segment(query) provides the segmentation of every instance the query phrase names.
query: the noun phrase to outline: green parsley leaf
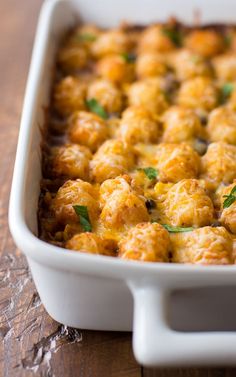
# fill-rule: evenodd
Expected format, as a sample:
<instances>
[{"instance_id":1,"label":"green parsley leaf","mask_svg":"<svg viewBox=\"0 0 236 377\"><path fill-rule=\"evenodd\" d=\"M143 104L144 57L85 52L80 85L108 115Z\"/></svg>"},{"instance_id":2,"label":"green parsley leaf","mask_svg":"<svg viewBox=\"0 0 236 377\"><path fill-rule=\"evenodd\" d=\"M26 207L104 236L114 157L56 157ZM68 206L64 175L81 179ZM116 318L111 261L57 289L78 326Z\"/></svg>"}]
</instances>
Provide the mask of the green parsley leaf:
<instances>
[{"instance_id":1,"label":"green parsley leaf","mask_svg":"<svg viewBox=\"0 0 236 377\"><path fill-rule=\"evenodd\" d=\"M93 231L92 230L91 222L90 221L87 207L86 206L78 205L74 205L73 208L75 212L79 218L81 226L83 227L84 231L89 232Z\"/></svg>"},{"instance_id":2,"label":"green parsley leaf","mask_svg":"<svg viewBox=\"0 0 236 377\"><path fill-rule=\"evenodd\" d=\"M223 195L225 196L222 196L226 198L223 203L223 207L224 209L230 207L236 200L236 195L234 195L236 192L236 186L234 186L229 195Z\"/></svg>"},{"instance_id":3,"label":"green parsley leaf","mask_svg":"<svg viewBox=\"0 0 236 377\"><path fill-rule=\"evenodd\" d=\"M236 193L236 186L234 186L233 189L232 189L230 194L232 194Z\"/></svg>"},{"instance_id":4,"label":"green parsley leaf","mask_svg":"<svg viewBox=\"0 0 236 377\"><path fill-rule=\"evenodd\" d=\"M232 195L224 195L225 198L226 196L226 198L223 203L223 207L224 209L229 207L235 202L236 198L236 196Z\"/></svg>"},{"instance_id":5,"label":"green parsley leaf","mask_svg":"<svg viewBox=\"0 0 236 377\"><path fill-rule=\"evenodd\" d=\"M166 224L161 224L168 232L173 233L189 232L193 230L195 228L191 227L183 227L173 226Z\"/></svg>"},{"instance_id":6,"label":"green parsley leaf","mask_svg":"<svg viewBox=\"0 0 236 377\"><path fill-rule=\"evenodd\" d=\"M76 40L83 42L92 42L96 40L96 36L92 34L87 33L84 33L80 34L76 34L75 36Z\"/></svg>"},{"instance_id":7,"label":"green parsley leaf","mask_svg":"<svg viewBox=\"0 0 236 377\"><path fill-rule=\"evenodd\" d=\"M95 98L91 98L93 99L86 100L86 104L91 112L92 112L100 116L101 118L106 119L108 118L108 114L107 113L104 109L98 102Z\"/></svg>"},{"instance_id":8,"label":"green parsley leaf","mask_svg":"<svg viewBox=\"0 0 236 377\"><path fill-rule=\"evenodd\" d=\"M225 83L221 89L220 97L220 101L221 103L225 103L226 101L229 97L234 89L234 84L230 83L226 83L226 85Z\"/></svg>"},{"instance_id":9,"label":"green parsley leaf","mask_svg":"<svg viewBox=\"0 0 236 377\"><path fill-rule=\"evenodd\" d=\"M126 62L130 63L134 63L136 59L136 55L131 53L123 52L125 53L121 53L121 55Z\"/></svg>"},{"instance_id":10,"label":"green parsley leaf","mask_svg":"<svg viewBox=\"0 0 236 377\"><path fill-rule=\"evenodd\" d=\"M138 171L143 171L147 177L151 180L153 180L157 178L158 172L155 168L151 167L146 167L148 168L139 168Z\"/></svg>"},{"instance_id":11,"label":"green parsley leaf","mask_svg":"<svg viewBox=\"0 0 236 377\"><path fill-rule=\"evenodd\" d=\"M163 34L167 36L177 47L180 47L182 44L182 35L179 30L173 29L163 28L162 30Z\"/></svg>"}]
</instances>

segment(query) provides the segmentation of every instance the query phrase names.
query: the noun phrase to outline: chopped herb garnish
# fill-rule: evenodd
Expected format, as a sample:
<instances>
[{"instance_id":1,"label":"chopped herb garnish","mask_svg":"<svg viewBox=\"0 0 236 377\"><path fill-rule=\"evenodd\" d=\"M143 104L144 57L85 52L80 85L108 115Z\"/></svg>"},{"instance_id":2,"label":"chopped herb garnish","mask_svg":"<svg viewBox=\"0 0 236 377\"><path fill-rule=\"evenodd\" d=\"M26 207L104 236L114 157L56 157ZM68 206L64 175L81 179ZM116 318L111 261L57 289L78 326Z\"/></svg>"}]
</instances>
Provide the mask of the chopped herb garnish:
<instances>
[{"instance_id":1,"label":"chopped herb garnish","mask_svg":"<svg viewBox=\"0 0 236 377\"><path fill-rule=\"evenodd\" d=\"M121 53L122 58L127 62L130 63L134 63L136 59L136 55L135 54L129 53L123 52L125 53Z\"/></svg>"},{"instance_id":2,"label":"chopped herb garnish","mask_svg":"<svg viewBox=\"0 0 236 377\"><path fill-rule=\"evenodd\" d=\"M234 89L234 84L230 83L226 83L226 85L225 83L221 89L220 97L220 101L221 103L225 103L225 102L229 97Z\"/></svg>"},{"instance_id":3,"label":"chopped herb garnish","mask_svg":"<svg viewBox=\"0 0 236 377\"><path fill-rule=\"evenodd\" d=\"M101 118L106 119L108 118L108 114L107 113L104 109L98 102L95 98L91 98L93 99L86 100L86 104L91 112L95 113L101 117Z\"/></svg>"},{"instance_id":4,"label":"chopped herb garnish","mask_svg":"<svg viewBox=\"0 0 236 377\"><path fill-rule=\"evenodd\" d=\"M80 34L76 34L75 36L76 40L83 42L92 42L96 40L96 36L92 34L87 33L84 33Z\"/></svg>"},{"instance_id":5,"label":"chopped herb garnish","mask_svg":"<svg viewBox=\"0 0 236 377\"><path fill-rule=\"evenodd\" d=\"M183 227L173 226L166 224L161 224L168 232L173 233L189 232L193 230L195 228L191 227Z\"/></svg>"},{"instance_id":6,"label":"chopped herb garnish","mask_svg":"<svg viewBox=\"0 0 236 377\"><path fill-rule=\"evenodd\" d=\"M163 28L162 30L165 35L178 47L180 47L182 44L182 35L179 31L175 29L171 29Z\"/></svg>"},{"instance_id":7,"label":"chopped herb garnish","mask_svg":"<svg viewBox=\"0 0 236 377\"><path fill-rule=\"evenodd\" d=\"M92 230L91 222L90 221L87 207L86 206L78 205L74 205L73 208L75 212L79 218L81 226L83 227L84 231L89 232L93 231Z\"/></svg>"},{"instance_id":8,"label":"chopped herb garnish","mask_svg":"<svg viewBox=\"0 0 236 377\"><path fill-rule=\"evenodd\" d=\"M235 196L236 190L236 186L234 186L229 195L225 195L222 197L226 198L223 203L223 207L224 209L230 207L232 203L233 204L236 200L236 194Z\"/></svg>"},{"instance_id":9,"label":"chopped herb garnish","mask_svg":"<svg viewBox=\"0 0 236 377\"><path fill-rule=\"evenodd\" d=\"M155 168L151 167L146 167L148 168L140 168L137 170L142 171L143 171L147 177L151 180L153 180L157 178L158 172Z\"/></svg>"}]
</instances>

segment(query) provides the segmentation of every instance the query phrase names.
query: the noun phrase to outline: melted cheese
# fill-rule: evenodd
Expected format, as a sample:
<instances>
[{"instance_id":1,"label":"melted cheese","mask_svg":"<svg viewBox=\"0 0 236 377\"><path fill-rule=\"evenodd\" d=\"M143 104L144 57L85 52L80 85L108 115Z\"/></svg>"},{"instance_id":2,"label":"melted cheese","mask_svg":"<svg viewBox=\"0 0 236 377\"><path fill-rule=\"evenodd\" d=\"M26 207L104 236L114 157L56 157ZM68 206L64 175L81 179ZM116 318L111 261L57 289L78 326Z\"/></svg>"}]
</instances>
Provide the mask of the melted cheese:
<instances>
[{"instance_id":1,"label":"melted cheese","mask_svg":"<svg viewBox=\"0 0 236 377\"><path fill-rule=\"evenodd\" d=\"M164 25L158 24L149 25L141 30L124 25L115 29L105 30L89 25L79 26L65 37L57 55L57 67L60 67L53 89L49 123L44 151L42 191L39 214L43 239L56 243L73 250L106 255L116 255L121 258L145 261L208 264L234 264L236 251L231 234L236 232L236 202L223 209L224 195L228 195L235 186L236 172L236 138L235 115L236 91L235 84L228 87L223 106L220 100L225 83L235 79L236 66L233 55L224 42L228 29L220 32L216 29L181 29L181 25L173 22ZM87 228L73 209L75 205L86 206L93 233L84 232ZM175 233L170 235L161 224L172 226ZM186 233L182 227L193 227L192 231ZM155 175L150 175L150 168L154 169ZM181 35L181 47L177 44ZM173 40L172 31L177 39Z\"/></svg>"}]
</instances>

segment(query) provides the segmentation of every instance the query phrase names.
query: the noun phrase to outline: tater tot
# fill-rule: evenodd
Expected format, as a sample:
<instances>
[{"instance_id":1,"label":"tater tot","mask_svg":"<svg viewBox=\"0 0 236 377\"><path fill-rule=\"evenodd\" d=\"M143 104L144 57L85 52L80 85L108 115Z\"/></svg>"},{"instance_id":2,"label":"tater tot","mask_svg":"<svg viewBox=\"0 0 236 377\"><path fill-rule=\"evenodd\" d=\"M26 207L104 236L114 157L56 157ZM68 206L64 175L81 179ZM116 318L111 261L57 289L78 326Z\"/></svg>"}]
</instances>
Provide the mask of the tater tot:
<instances>
[{"instance_id":1,"label":"tater tot","mask_svg":"<svg viewBox=\"0 0 236 377\"><path fill-rule=\"evenodd\" d=\"M219 185L221 181L228 184L232 182L236 175L236 146L230 145L223 142L216 142L218 143L213 143L209 145L207 152L201 159L202 161L201 166L202 164L202 177L212 182L215 186Z\"/></svg>"},{"instance_id":2,"label":"tater tot","mask_svg":"<svg viewBox=\"0 0 236 377\"><path fill-rule=\"evenodd\" d=\"M81 233L73 236L66 244L66 248L72 250L85 253L92 254L111 256L115 256L115 244L112 240L104 239L100 237L93 233Z\"/></svg>"},{"instance_id":3,"label":"tater tot","mask_svg":"<svg viewBox=\"0 0 236 377\"><path fill-rule=\"evenodd\" d=\"M205 77L200 76L192 79L187 80L183 82L179 90L177 101L179 105L189 108L194 109L197 113L202 114L206 114L210 111L217 106L219 99L219 93L214 83L210 79Z\"/></svg>"},{"instance_id":4,"label":"tater tot","mask_svg":"<svg viewBox=\"0 0 236 377\"><path fill-rule=\"evenodd\" d=\"M207 30L195 30L190 33L189 34L185 39L185 46L194 52L198 53L198 54L208 58L212 57L220 53L224 50L225 45L224 40L221 34L214 30L209 29Z\"/></svg>"},{"instance_id":5,"label":"tater tot","mask_svg":"<svg viewBox=\"0 0 236 377\"><path fill-rule=\"evenodd\" d=\"M172 182L174 183L186 178L196 178L199 172L200 166L200 159L197 153L188 145L184 143L178 144L172 144L162 143L157 146L156 154L157 160L157 168L159 172L158 176L160 181L165 182Z\"/></svg>"},{"instance_id":6,"label":"tater tot","mask_svg":"<svg viewBox=\"0 0 236 377\"><path fill-rule=\"evenodd\" d=\"M85 180L88 180L89 176L89 162L92 157L92 155L89 149L83 146L78 145L74 144L68 144L66 145L53 147L51 150L51 155L50 162L52 174L55 177L59 177L78 178Z\"/></svg>"},{"instance_id":7,"label":"tater tot","mask_svg":"<svg viewBox=\"0 0 236 377\"><path fill-rule=\"evenodd\" d=\"M121 230L137 224L141 222L149 220L149 215L145 204L145 200L136 193L130 186L128 187L123 184L122 186L119 184L117 189L111 190L112 183L110 179L109 186L105 189L111 191L105 195L104 185L107 183L105 181L101 187L103 198L103 206L100 218L101 221L104 226L110 229L111 228ZM116 178L115 180L114 184L116 184Z\"/></svg>"},{"instance_id":8,"label":"tater tot","mask_svg":"<svg viewBox=\"0 0 236 377\"><path fill-rule=\"evenodd\" d=\"M171 63L175 71L177 78L181 81L190 79L199 76L210 77L214 74L211 66L209 62L205 58L200 55L196 54L191 51L187 49L181 49L176 52Z\"/></svg>"},{"instance_id":9,"label":"tater tot","mask_svg":"<svg viewBox=\"0 0 236 377\"><path fill-rule=\"evenodd\" d=\"M131 190L130 182L131 184L131 178L127 175L123 175L112 179L108 179L103 182L100 187L100 199L101 205L104 205L106 201L108 201L110 197L114 192L115 191L119 190L125 192L130 192Z\"/></svg>"},{"instance_id":10,"label":"tater tot","mask_svg":"<svg viewBox=\"0 0 236 377\"><path fill-rule=\"evenodd\" d=\"M90 183L78 179L76 180L68 180L60 187L55 196L51 201L50 208L55 215L55 217L58 223L65 224L79 221L78 217L73 207L75 205L79 205L87 207L89 217L92 223L97 217L99 210L97 201L96 196L96 192L94 188Z\"/></svg>"},{"instance_id":11,"label":"tater tot","mask_svg":"<svg viewBox=\"0 0 236 377\"><path fill-rule=\"evenodd\" d=\"M129 144L135 144L140 142L145 143L156 143L160 136L161 130L160 123L155 120L150 112L141 106L131 106L126 109L122 115L119 128L117 135L125 142Z\"/></svg>"},{"instance_id":12,"label":"tater tot","mask_svg":"<svg viewBox=\"0 0 236 377\"><path fill-rule=\"evenodd\" d=\"M168 232L158 223L142 223L137 225L128 231L127 235L119 242L119 249L118 256L123 259L137 260L141 261L150 262L168 262L168 255L170 247L170 241Z\"/></svg>"},{"instance_id":13,"label":"tater tot","mask_svg":"<svg viewBox=\"0 0 236 377\"><path fill-rule=\"evenodd\" d=\"M133 167L134 163L134 153L131 146L126 146L122 141L118 140L107 140L98 150L94 156L91 162L91 171L92 177L96 182L100 183L107 179L116 177L121 174L127 173L128 170Z\"/></svg>"},{"instance_id":14,"label":"tater tot","mask_svg":"<svg viewBox=\"0 0 236 377\"><path fill-rule=\"evenodd\" d=\"M53 96L53 103L54 107L59 114L63 116L67 116L73 112L79 110L85 110L86 85L81 82L77 77L68 76L64 78L55 86Z\"/></svg>"},{"instance_id":15,"label":"tater tot","mask_svg":"<svg viewBox=\"0 0 236 377\"><path fill-rule=\"evenodd\" d=\"M218 79L222 80L223 81L236 81L236 54L234 53L223 54L218 56L214 58L213 63L214 68Z\"/></svg>"},{"instance_id":16,"label":"tater tot","mask_svg":"<svg viewBox=\"0 0 236 377\"><path fill-rule=\"evenodd\" d=\"M88 88L87 99L89 100L94 98L108 113L120 113L122 110L124 106L124 96L121 90L114 85L113 83L108 80L104 79L97 79L90 84Z\"/></svg>"},{"instance_id":17,"label":"tater tot","mask_svg":"<svg viewBox=\"0 0 236 377\"><path fill-rule=\"evenodd\" d=\"M192 109L188 109L180 106L172 106L163 114L162 119L164 131L163 136L163 142L172 143L180 143L186 141L193 142L195 138L200 138L204 139L206 136L205 131L201 124L201 123L198 117Z\"/></svg>"},{"instance_id":18,"label":"tater tot","mask_svg":"<svg viewBox=\"0 0 236 377\"><path fill-rule=\"evenodd\" d=\"M233 241L231 236L225 228L221 227L213 227L208 226L196 229L190 232L177 233L171 235L171 239L173 262L178 263L213 265L226 265L232 263Z\"/></svg>"},{"instance_id":19,"label":"tater tot","mask_svg":"<svg viewBox=\"0 0 236 377\"><path fill-rule=\"evenodd\" d=\"M222 141L227 143L236 145L236 114L234 110L229 107L220 107L213 110L209 115L207 127L208 136L210 141L215 142Z\"/></svg>"},{"instance_id":20,"label":"tater tot","mask_svg":"<svg viewBox=\"0 0 236 377\"><path fill-rule=\"evenodd\" d=\"M188 226L200 227L211 224L213 222L214 214L214 209L212 201L198 180L194 179L184 179L174 185L169 189L163 202L160 207L161 209L161 218L162 222L175 226L190 227Z\"/></svg>"},{"instance_id":21,"label":"tater tot","mask_svg":"<svg viewBox=\"0 0 236 377\"><path fill-rule=\"evenodd\" d=\"M162 55L158 53L146 53L138 56L136 63L136 72L137 76L141 79L151 77L163 76L164 75L168 72L168 68Z\"/></svg>"},{"instance_id":22,"label":"tater tot","mask_svg":"<svg viewBox=\"0 0 236 377\"><path fill-rule=\"evenodd\" d=\"M117 84L126 83L131 82L134 78L134 64L126 61L126 59L121 55L108 55L101 59L97 62L96 71L99 76Z\"/></svg>"},{"instance_id":23,"label":"tater tot","mask_svg":"<svg viewBox=\"0 0 236 377\"><path fill-rule=\"evenodd\" d=\"M120 30L111 30L102 33L98 36L96 40L93 44L91 49L94 56L98 58L111 54L120 54L128 51L130 47L130 41L128 37L124 31Z\"/></svg>"},{"instance_id":24,"label":"tater tot","mask_svg":"<svg viewBox=\"0 0 236 377\"><path fill-rule=\"evenodd\" d=\"M86 46L90 52L91 47L93 44L95 42L102 32L103 31L96 26L97 25L91 24L82 24L75 28L71 35L70 34L69 40L70 44L81 45Z\"/></svg>"},{"instance_id":25,"label":"tater tot","mask_svg":"<svg viewBox=\"0 0 236 377\"><path fill-rule=\"evenodd\" d=\"M152 78L148 78L148 79L137 81L132 84L129 89L128 94L128 100L130 105L138 106L142 106L155 115L159 115L163 113L167 108L168 104L164 91L161 87L160 79Z\"/></svg>"},{"instance_id":26,"label":"tater tot","mask_svg":"<svg viewBox=\"0 0 236 377\"><path fill-rule=\"evenodd\" d=\"M99 146L105 141L108 136L108 128L105 122L102 118L95 114L89 112L82 111L73 113L69 120L68 135L71 142L81 144L89 148L92 152L96 151Z\"/></svg>"},{"instance_id":27,"label":"tater tot","mask_svg":"<svg viewBox=\"0 0 236 377\"><path fill-rule=\"evenodd\" d=\"M142 33L139 40L138 47L139 52L168 52L172 50L176 47L166 31L166 29L161 25L155 24L157 25L152 25L146 28Z\"/></svg>"}]
</instances>

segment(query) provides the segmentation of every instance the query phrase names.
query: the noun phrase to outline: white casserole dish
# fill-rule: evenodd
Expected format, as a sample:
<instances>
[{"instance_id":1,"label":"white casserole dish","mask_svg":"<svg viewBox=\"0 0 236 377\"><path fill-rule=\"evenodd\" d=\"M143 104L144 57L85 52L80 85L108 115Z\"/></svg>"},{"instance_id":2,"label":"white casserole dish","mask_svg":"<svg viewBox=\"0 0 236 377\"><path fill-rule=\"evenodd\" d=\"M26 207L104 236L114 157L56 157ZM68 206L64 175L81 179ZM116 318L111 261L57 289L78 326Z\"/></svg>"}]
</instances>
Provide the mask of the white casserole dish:
<instances>
[{"instance_id":1,"label":"white casserole dish","mask_svg":"<svg viewBox=\"0 0 236 377\"><path fill-rule=\"evenodd\" d=\"M113 26L123 19L138 23L162 20L173 14L185 22L193 22L193 10L201 10L203 22L236 22L236 0L227 0L223 5L221 0L164 0L121 0L117 1L103 0L49 0L44 3L40 16L26 92L17 152L10 202L9 218L10 228L17 245L26 255L38 291L48 313L56 320L67 325L86 329L128 331L133 330L133 348L136 359L142 364L150 366L221 365L236 365L236 333L228 331L181 332L171 329L169 321L170 295L175 289L203 287L203 298L201 302L198 294L183 293L179 304L176 302L173 310L186 321L185 331L188 328L186 310L200 321L198 328L207 330L206 318L198 316L198 305L206 304L207 291L215 301L224 300L228 293L234 294L234 288L227 287L236 285L236 266L211 266L207 267L125 261L107 257L78 253L47 244L37 238L37 210L41 169L40 128L44 122L44 109L48 102L54 56L58 39L62 32L74 23L79 13L84 21L104 26ZM185 303L192 298L192 309ZM233 303L231 298L231 307L225 307L233 313ZM208 287L218 287L214 294ZM209 305L215 305L212 300Z\"/></svg>"}]
</instances>

